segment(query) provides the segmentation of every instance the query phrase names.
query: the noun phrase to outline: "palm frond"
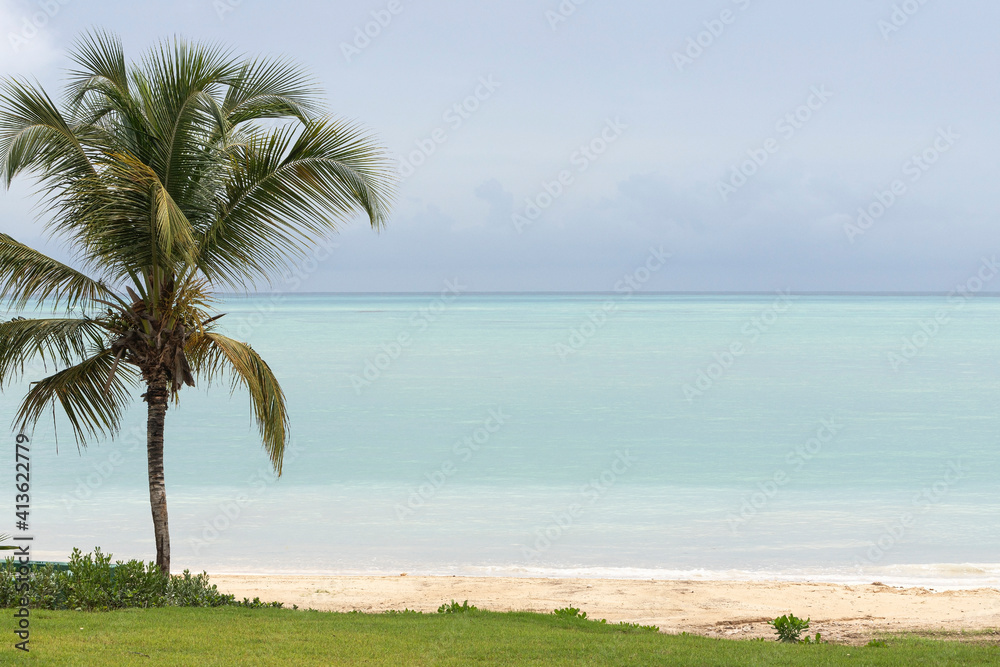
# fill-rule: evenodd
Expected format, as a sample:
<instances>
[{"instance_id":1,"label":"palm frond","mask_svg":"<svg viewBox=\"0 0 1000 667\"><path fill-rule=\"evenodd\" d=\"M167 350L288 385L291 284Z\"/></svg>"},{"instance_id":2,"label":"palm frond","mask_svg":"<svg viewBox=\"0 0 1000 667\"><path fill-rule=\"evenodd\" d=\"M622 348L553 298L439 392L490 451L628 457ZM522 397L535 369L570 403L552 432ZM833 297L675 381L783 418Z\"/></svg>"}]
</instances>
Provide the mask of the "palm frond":
<instances>
[{"instance_id":1,"label":"palm frond","mask_svg":"<svg viewBox=\"0 0 1000 667\"><path fill-rule=\"evenodd\" d=\"M78 127L100 132L104 140L101 144L111 148L138 153L138 147L148 143L149 128L133 94L122 44L119 36L103 31L97 30L85 33L78 39L70 56L78 68L70 71L66 97Z\"/></svg>"},{"instance_id":2,"label":"palm frond","mask_svg":"<svg viewBox=\"0 0 1000 667\"><path fill-rule=\"evenodd\" d=\"M0 323L0 389L7 383L17 379L22 375L26 363L37 357L47 366L51 363L55 368L71 366L86 358L93 350L102 348L104 329L93 319L26 319L20 318Z\"/></svg>"},{"instance_id":3,"label":"palm frond","mask_svg":"<svg viewBox=\"0 0 1000 667\"><path fill-rule=\"evenodd\" d=\"M92 179L78 179L64 201L58 219L50 228L85 247L90 263L113 268L116 279L136 272L136 265L170 266L173 262L192 263L190 254L196 247L191 238L192 223L204 228L214 218L224 161L206 138L216 129L213 93L221 97L222 82L239 68L222 49L174 40L151 50L140 66L126 73L120 40L105 33L90 33L81 40L73 57L81 68L74 72L70 98L81 127L94 127L97 172Z\"/></svg>"},{"instance_id":4,"label":"palm frond","mask_svg":"<svg viewBox=\"0 0 1000 667\"><path fill-rule=\"evenodd\" d=\"M69 83L67 87L67 98L71 105L78 105L89 92L98 91L103 96L111 96L111 91L115 91L114 95L118 100L129 99L129 80L122 41L118 36L103 30L94 30L83 34L76 42L69 56L80 68L69 72Z\"/></svg>"},{"instance_id":5,"label":"palm frond","mask_svg":"<svg viewBox=\"0 0 1000 667\"><path fill-rule=\"evenodd\" d=\"M191 224L184 212L167 190L153 169L134 156L125 154L115 154L108 157L99 178L82 180L76 184L75 194L79 203L73 221L63 223L63 229L75 227L77 240L87 248L89 259L111 271L116 279L142 272L144 267L154 267L174 271L193 262L197 247Z\"/></svg>"},{"instance_id":6,"label":"palm frond","mask_svg":"<svg viewBox=\"0 0 1000 667\"><path fill-rule=\"evenodd\" d=\"M176 295L173 301L172 313L175 319L195 323L194 330L202 331L206 320L210 319L214 320L221 318L223 314L212 316L210 312L211 307L216 301L216 297L213 296L209 282L202 278L192 276L180 284L176 291Z\"/></svg>"},{"instance_id":7,"label":"palm frond","mask_svg":"<svg viewBox=\"0 0 1000 667\"><path fill-rule=\"evenodd\" d=\"M189 186L198 187L198 183L187 178L208 159L215 159L210 152L206 153L205 139L215 128L215 116L212 110L214 97L221 97L226 79L238 71L238 63L226 49L175 39L151 50L143 60L143 80L149 83L142 88L141 98L144 114L155 137L154 149L148 162L173 196L180 201L186 199L182 194Z\"/></svg>"},{"instance_id":8,"label":"palm frond","mask_svg":"<svg viewBox=\"0 0 1000 667\"><path fill-rule=\"evenodd\" d=\"M109 350L103 350L79 363L32 384L17 412L16 420L17 428L25 430L33 426L47 409L58 402L67 416L78 444L85 445L87 438L113 436L120 430L121 420L130 398L129 389L137 387L139 378L137 372L130 366L118 367L113 375L112 370L116 364L116 356Z\"/></svg>"},{"instance_id":9,"label":"palm frond","mask_svg":"<svg viewBox=\"0 0 1000 667\"><path fill-rule=\"evenodd\" d=\"M6 234L0 234L0 293L7 299L14 310L21 310L32 300L51 299L54 307L64 304L71 308L81 302L85 305L95 299L110 299L117 298L102 283L31 248L18 242Z\"/></svg>"},{"instance_id":10,"label":"palm frond","mask_svg":"<svg viewBox=\"0 0 1000 667\"><path fill-rule=\"evenodd\" d=\"M222 212L214 224L201 236L199 262L202 269L211 279L237 288L260 278L267 279L290 259L300 257L322 236L338 228L339 223L358 213L367 214L373 228L378 229L384 224L393 195L391 162L384 150L359 127L345 122L328 120L308 123L297 136L292 128L252 137L233 151L233 171Z\"/></svg>"},{"instance_id":11,"label":"palm frond","mask_svg":"<svg viewBox=\"0 0 1000 667\"><path fill-rule=\"evenodd\" d=\"M24 171L33 171L41 181L57 191L77 177L94 173L94 167L80 140L79 132L75 131L46 93L27 82L16 79L4 79L0 85L0 173L8 187L14 177Z\"/></svg>"},{"instance_id":12,"label":"palm frond","mask_svg":"<svg viewBox=\"0 0 1000 667\"><path fill-rule=\"evenodd\" d=\"M222 376L229 375L232 380L232 392L241 386L248 390L255 418L264 447L277 474L281 475L283 455L288 433L288 416L283 392L267 363L247 344L210 331L206 331L192 338L190 355L195 372L209 383Z\"/></svg>"},{"instance_id":13,"label":"palm frond","mask_svg":"<svg viewBox=\"0 0 1000 667\"><path fill-rule=\"evenodd\" d=\"M296 118L305 123L320 111L319 88L303 69L286 60L269 58L259 58L247 61L225 82L229 87L221 109L228 124L233 127L248 121L268 118Z\"/></svg>"}]
</instances>

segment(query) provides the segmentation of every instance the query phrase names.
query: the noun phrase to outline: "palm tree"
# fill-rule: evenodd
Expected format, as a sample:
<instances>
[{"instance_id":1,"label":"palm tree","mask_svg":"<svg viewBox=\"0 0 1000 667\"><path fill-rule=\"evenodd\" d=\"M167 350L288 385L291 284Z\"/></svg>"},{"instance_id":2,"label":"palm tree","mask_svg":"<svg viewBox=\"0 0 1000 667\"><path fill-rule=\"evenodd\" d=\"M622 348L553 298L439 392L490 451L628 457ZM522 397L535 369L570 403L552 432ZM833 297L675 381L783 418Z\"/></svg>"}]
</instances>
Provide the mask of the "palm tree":
<instances>
[{"instance_id":1,"label":"palm tree","mask_svg":"<svg viewBox=\"0 0 1000 667\"><path fill-rule=\"evenodd\" d=\"M327 116L314 83L298 66L276 58L247 58L220 47L173 39L150 49L141 61L126 64L122 42L113 34L97 31L84 34L75 46L64 103L57 105L39 85L15 78L0 81L0 170L7 186L22 172L34 176L49 220L45 230L74 250L72 262L61 263L0 233L0 290L16 313L45 304L57 318L17 318L0 324L0 387L20 377L27 361L39 357L58 371L31 384L16 416L16 428L32 428L47 408L60 404L79 444L117 433L133 388L145 387L148 479L158 565L165 575L171 569L163 458L164 424L169 399L177 400L181 388L225 376L248 392L263 446L279 476L289 427L284 395L269 366L250 346L219 333L212 305L216 290L245 291L270 280L276 270L306 253L318 238L357 214L365 214L375 230L384 226L394 185L390 159L360 127Z\"/></svg>"}]
</instances>

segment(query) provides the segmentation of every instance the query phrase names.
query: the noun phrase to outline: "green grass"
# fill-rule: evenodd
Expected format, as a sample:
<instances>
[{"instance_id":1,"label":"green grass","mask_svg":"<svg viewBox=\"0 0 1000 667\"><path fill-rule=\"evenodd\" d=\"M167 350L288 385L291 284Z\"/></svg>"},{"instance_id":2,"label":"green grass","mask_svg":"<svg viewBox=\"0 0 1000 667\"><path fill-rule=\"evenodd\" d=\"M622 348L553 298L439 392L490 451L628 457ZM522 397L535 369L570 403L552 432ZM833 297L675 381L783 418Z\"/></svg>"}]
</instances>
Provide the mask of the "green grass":
<instances>
[{"instance_id":1,"label":"green grass","mask_svg":"<svg viewBox=\"0 0 1000 667\"><path fill-rule=\"evenodd\" d=\"M115 666L144 665L460 665L481 664L504 665L873 665L1000 665L1000 646L910 638L886 638L886 647L858 647L835 645L782 645L775 642L721 640L628 629L549 614L473 612L450 614L344 614L273 609L205 608L163 608L109 612L37 611L32 614L30 656L13 649L10 610L0 610L4 642L0 649L0 664Z\"/></svg>"}]
</instances>

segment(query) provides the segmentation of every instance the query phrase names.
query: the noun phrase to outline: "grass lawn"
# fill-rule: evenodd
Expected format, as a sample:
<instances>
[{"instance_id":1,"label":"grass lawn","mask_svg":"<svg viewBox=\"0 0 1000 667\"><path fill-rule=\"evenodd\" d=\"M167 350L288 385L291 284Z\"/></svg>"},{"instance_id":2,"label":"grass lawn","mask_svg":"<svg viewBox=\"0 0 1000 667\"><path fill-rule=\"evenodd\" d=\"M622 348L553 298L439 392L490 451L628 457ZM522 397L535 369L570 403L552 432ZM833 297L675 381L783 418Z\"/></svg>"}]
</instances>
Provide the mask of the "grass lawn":
<instances>
[{"instance_id":1,"label":"grass lawn","mask_svg":"<svg viewBox=\"0 0 1000 667\"><path fill-rule=\"evenodd\" d=\"M275 609L203 608L165 608L94 613L63 611L32 611L30 655L13 649L13 633L4 629L0 664L77 665L85 666L172 665L460 665L481 664L504 665L809 665L1000 665L1000 646L908 638L889 638L885 647L855 647L835 645L782 645L775 642L720 640L684 635L669 635L541 614L476 612L453 614L345 614ZM10 610L0 610L4 623L12 629Z\"/></svg>"}]
</instances>

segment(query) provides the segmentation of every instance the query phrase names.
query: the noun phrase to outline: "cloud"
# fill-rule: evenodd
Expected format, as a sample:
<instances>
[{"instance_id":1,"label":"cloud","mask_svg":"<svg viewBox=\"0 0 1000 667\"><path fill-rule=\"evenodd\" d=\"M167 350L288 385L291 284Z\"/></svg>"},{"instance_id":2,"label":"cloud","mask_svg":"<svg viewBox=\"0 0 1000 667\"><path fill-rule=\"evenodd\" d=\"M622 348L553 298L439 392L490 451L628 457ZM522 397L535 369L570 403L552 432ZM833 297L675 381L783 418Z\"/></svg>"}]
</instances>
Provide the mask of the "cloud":
<instances>
[{"instance_id":1,"label":"cloud","mask_svg":"<svg viewBox=\"0 0 1000 667\"><path fill-rule=\"evenodd\" d=\"M55 29L65 8L72 0L51 0L37 3L0 0L0 70L8 75L34 73L46 68L60 57L62 51L55 46L53 39L58 36Z\"/></svg>"},{"instance_id":2,"label":"cloud","mask_svg":"<svg viewBox=\"0 0 1000 667\"><path fill-rule=\"evenodd\" d=\"M475 187L474 194L478 198L489 203L489 211L487 217L487 224L491 226L500 226L509 225L513 211L514 195L503 188L502 184L495 177Z\"/></svg>"}]
</instances>

